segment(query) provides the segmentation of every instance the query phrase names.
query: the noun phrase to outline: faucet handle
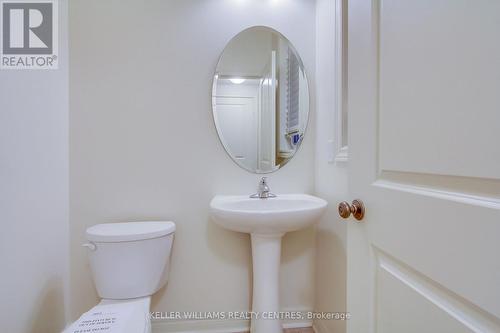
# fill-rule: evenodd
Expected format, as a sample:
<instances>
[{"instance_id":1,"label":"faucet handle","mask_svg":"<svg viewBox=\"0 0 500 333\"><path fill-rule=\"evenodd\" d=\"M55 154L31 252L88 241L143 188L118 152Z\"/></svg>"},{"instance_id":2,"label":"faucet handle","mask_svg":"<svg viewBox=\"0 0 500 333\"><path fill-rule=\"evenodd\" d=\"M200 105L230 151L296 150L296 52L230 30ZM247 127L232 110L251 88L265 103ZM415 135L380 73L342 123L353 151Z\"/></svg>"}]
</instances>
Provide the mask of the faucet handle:
<instances>
[{"instance_id":1,"label":"faucet handle","mask_svg":"<svg viewBox=\"0 0 500 333\"><path fill-rule=\"evenodd\" d=\"M268 187L267 183L267 177L262 177L257 188L257 193L254 194L249 197L252 198L261 198L259 199L273 198L277 195L270 193L269 185Z\"/></svg>"}]
</instances>

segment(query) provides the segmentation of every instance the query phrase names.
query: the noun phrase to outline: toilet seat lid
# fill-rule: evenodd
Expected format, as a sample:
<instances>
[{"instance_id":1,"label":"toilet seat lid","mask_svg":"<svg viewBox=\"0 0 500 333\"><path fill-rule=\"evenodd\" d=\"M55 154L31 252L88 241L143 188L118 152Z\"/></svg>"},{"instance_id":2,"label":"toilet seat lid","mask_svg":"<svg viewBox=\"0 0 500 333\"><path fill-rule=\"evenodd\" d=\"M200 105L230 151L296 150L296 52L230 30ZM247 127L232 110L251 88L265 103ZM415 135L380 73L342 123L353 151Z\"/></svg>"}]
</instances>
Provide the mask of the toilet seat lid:
<instances>
[{"instance_id":1,"label":"toilet seat lid","mask_svg":"<svg viewBox=\"0 0 500 333\"><path fill-rule=\"evenodd\" d=\"M112 223L98 224L91 227L86 230L86 236L89 241L100 242L113 242L136 241L150 239L164 236L173 233L175 230L175 224L170 221L145 221L143 222L134 222Z\"/></svg>"}]
</instances>

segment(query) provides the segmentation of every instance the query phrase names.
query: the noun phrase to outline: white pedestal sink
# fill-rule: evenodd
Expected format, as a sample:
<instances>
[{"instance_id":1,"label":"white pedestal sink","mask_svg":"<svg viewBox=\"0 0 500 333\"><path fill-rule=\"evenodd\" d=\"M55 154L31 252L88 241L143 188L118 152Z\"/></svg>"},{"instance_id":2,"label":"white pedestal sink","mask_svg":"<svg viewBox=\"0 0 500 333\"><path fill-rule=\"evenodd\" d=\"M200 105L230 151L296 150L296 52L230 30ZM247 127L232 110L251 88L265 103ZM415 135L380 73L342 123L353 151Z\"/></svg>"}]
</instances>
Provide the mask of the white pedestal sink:
<instances>
[{"instance_id":1,"label":"white pedestal sink","mask_svg":"<svg viewBox=\"0 0 500 333\"><path fill-rule=\"evenodd\" d=\"M280 310L279 301L279 275L281 248L281 238L286 232L295 231L309 226L315 223L325 210L327 205L325 200L307 194L288 194L266 199L250 198L246 196L215 196L210 203L211 214L216 223L227 229L251 234L253 266L253 298L252 311L259 313L260 317L252 319L251 328L251 333L282 333L282 322L278 319L269 319L277 316Z\"/></svg>"}]
</instances>

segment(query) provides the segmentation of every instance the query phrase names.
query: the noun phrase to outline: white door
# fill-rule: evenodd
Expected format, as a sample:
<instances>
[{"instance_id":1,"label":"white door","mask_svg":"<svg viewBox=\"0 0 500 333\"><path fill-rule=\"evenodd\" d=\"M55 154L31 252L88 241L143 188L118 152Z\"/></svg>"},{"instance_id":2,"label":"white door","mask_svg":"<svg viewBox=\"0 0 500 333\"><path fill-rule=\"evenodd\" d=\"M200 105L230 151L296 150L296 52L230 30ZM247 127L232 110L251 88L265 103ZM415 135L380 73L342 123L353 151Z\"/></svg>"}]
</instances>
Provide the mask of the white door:
<instances>
[{"instance_id":1,"label":"white door","mask_svg":"<svg viewBox=\"0 0 500 333\"><path fill-rule=\"evenodd\" d=\"M276 169L276 89L277 85L276 76L276 51L271 51L271 55L270 60L264 71L260 86L260 103L258 147L258 171L263 172L269 172Z\"/></svg>"},{"instance_id":2,"label":"white door","mask_svg":"<svg viewBox=\"0 0 500 333\"><path fill-rule=\"evenodd\" d=\"M217 96L216 98L215 119L221 140L225 148L237 163L248 169L253 170L257 169L257 145L256 132L257 122L257 103L256 98L237 96L239 97Z\"/></svg>"},{"instance_id":3,"label":"white door","mask_svg":"<svg viewBox=\"0 0 500 333\"><path fill-rule=\"evenodd\" d=\"M362 221L348 220L348 307L351 317L347 324L349 333L379 332L384 333L434 332L441 333L476 332L500 332L500 0L350 0L348 11L348 82L350 178L351 199L362 199L367 213Z\"/></svg>"}]
</instances>

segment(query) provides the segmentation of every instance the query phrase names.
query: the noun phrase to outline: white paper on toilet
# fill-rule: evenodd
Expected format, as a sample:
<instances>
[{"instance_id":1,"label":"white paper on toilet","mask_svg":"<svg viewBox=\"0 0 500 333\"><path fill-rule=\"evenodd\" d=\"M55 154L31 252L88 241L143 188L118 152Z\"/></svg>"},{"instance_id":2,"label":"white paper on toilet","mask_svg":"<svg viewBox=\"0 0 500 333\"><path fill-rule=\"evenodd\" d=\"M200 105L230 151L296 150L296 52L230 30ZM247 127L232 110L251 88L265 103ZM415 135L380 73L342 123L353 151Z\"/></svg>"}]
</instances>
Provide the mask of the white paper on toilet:
<instances>
[{"instance_id":1,"label":"white paper on toilet","mask_svg":"<svg viewBox=\"0 0 500 333\"><path fill-rule=\"evenodd\" d=\"M134 308L131 304L123 303L125 304L113 304L107 305L105 304L97 306L85 313L66 331L63 333L92 333L96 332L103 333L122 333L125 329L127 323L130 319L130 315Z\"/></svg>"}]
</instances>

